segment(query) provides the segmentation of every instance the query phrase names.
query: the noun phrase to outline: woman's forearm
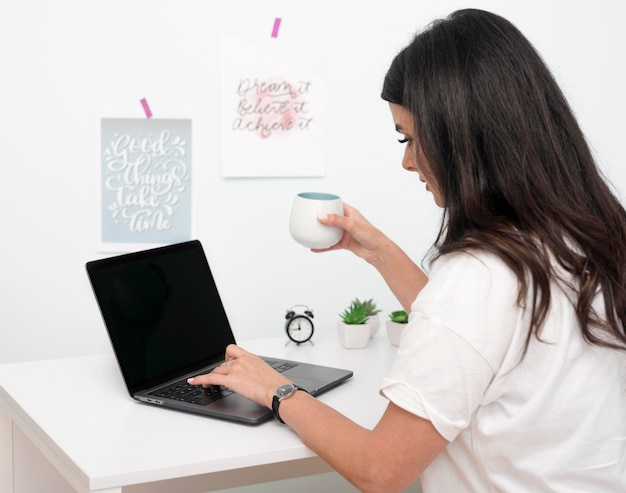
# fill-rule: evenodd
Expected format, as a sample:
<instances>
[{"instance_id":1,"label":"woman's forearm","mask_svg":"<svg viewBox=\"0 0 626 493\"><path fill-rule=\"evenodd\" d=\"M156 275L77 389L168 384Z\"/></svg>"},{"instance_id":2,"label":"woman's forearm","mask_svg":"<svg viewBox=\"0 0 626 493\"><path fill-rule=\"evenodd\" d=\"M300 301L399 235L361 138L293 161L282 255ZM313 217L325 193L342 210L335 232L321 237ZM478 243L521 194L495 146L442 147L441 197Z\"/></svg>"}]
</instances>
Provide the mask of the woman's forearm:
<instances>
[{"instance_id":1,"label":"woman's forearm","mask_svg":"<svg viewBox=\"0 0 626 493\"><path fill-rule=\"evenodd\" d=\"M426 285L428 278L421 268L397 245L394 242L387 238L382 247L378 250L377 254L368 259L368 262L377 269L404 309L409 314L411 305L422 288Z\"/></svg>"},{"instance_id":2,"label":"woman's forearm","mask_svg":"<svg viewBox=\"0 0 626 493\"><path fill-rule=\"evenodd\" d=\"M294 396L284 401L280 409L281 417L297 433L304 444L316 453L334 469L364 493L390 493L404 491L447 444L434 428L431 423L390 404L376 427L372 430L366 429L304 392L297 392Z\"/></svg>"}]
</instances>

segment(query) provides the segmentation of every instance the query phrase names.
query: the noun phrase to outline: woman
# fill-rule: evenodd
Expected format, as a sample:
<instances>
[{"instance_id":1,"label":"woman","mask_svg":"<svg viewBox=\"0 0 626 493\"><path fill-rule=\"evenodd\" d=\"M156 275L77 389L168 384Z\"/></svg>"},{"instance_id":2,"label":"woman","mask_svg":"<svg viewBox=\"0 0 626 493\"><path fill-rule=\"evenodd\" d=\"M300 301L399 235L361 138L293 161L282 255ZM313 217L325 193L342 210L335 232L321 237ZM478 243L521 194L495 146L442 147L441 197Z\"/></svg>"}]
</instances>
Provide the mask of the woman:
<instances>
[{"instance_id":1,"label":"woman","mask_svg":"<svg viewBox=\"0 0 626 493\"><path fill-rule=\"evenodd\" d=\"M329 250L348 249L374 266L411 316L393 365L380 390L390 403L374 430L364 429L302 391L280 402L279 415L312 449L362 491L398 492L420 476L424 492L626 491L626 339L623 328L626 315L626 213L600 175L580 129L561 91L529 42L508 21L487 12L464 9L432 24L395 58L385 80L382 97L389 102L394 123L406 146L402 167L417 172L443 211L442 227L434 245L429 279L396 245L348 205L343 216L320 217L321 223L345 229L342 240ZM225 354L229 362L192 383L225 385L270 408L276 388L286 380L253 355L234 345Z\"/></svg>"}]
</instances>

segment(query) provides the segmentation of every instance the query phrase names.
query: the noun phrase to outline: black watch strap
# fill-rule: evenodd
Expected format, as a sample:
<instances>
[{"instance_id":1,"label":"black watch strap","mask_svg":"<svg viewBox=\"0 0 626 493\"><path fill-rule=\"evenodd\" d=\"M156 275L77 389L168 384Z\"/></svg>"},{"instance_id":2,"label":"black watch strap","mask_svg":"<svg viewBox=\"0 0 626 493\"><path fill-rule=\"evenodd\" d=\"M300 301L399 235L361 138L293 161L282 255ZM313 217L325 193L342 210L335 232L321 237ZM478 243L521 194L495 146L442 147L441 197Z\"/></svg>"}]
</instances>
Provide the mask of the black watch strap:
<instances>
[{"instance_id":1,"label":"black watch strap","mask_svg":"<svg viewBox=\"0 0 626 493\"><path fill-rule=\"evenodd\" d=\"M272 400L272 410L275 418L280 422L284 424L284 422L279 413L279 408L281 401L293 396L298 390L301 390L308 393L306 390L294 385L295 389L293 393L287 397L282 399L275 395L274 396Z\"/></svg>"}]
</instances>

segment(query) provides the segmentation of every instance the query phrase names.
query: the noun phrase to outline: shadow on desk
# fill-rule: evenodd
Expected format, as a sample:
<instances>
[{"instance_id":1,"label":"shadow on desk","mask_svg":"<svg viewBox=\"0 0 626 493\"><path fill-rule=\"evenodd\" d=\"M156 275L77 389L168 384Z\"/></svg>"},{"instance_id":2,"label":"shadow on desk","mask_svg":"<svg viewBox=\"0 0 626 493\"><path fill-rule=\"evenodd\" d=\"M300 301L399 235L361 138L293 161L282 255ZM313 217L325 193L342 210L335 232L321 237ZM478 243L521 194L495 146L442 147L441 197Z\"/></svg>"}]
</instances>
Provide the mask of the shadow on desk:
<instances>
[{"instance_id":1,"label":"shadow on desk","mask_svg":"<svg viewBox=\"0 0 626 493\"><path fill-rule=\"evenodd\" d=\"M299 493L358 493L358 490L337 473L332 472L312 476L272 482L263 484L217 491L216 493L291 493L295 491ZM407 493L422 493L422 490L418 482L417 482L404 491ZM138 492L135 493L147 493L149 492Z\"/></svg>"}]
</instances>

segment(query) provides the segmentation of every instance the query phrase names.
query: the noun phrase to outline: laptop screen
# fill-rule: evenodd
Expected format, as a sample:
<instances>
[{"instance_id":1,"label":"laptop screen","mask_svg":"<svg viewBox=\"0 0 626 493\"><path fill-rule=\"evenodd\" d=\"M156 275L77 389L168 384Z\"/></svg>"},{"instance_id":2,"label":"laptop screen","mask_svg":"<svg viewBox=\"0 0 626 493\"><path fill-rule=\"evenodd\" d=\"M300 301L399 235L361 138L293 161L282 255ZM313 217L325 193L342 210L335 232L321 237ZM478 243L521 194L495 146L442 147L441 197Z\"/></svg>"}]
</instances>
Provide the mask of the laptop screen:
<instances>
[{"instance_id":1,"label":"laptop screen","mask_svg":"<svg viewBox=\"0 0 626 493\"><path fill-rule=\"evenodd\" d=\"M235 341L222 303L201 245L197 240L154 249L95 261L87 263L88 274L113 346L129 390L133 392L175 376L182 370L189 371L223 360L225 347Z\"/></svg>"}]
</instances>

